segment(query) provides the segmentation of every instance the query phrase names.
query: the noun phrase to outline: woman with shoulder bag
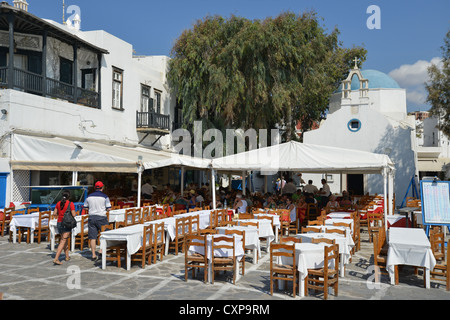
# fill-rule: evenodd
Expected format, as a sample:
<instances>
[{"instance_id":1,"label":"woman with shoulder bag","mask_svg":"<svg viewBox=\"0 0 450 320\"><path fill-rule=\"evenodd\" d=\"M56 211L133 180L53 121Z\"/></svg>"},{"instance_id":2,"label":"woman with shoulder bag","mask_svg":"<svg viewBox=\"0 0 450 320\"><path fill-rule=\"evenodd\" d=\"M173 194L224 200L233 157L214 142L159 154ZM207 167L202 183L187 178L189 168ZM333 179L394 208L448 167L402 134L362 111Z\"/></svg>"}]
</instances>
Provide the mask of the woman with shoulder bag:
<instances>
[{"instance_id":1,"label":"woman with shoulder bag","mask_svg":"<svg viewBox=\"0 0 450 320\"><path fill-rule=\"evenodd\" d=\"M62 265L62 263L59 259L60 254L64 249L65 255L65 260L70 261L68 243L68 239L72 230L66 226L63 225L63 221L64 215L67 210L74 218L76 214L74 203L69 201L70 197L70 193L68 191L64 191L62 195L62 200L58 202L56 206L53 214L58 216L57 225L58 232L61 236L60 242L53 262L56 265Z\"/></svg>"}]
</instances>

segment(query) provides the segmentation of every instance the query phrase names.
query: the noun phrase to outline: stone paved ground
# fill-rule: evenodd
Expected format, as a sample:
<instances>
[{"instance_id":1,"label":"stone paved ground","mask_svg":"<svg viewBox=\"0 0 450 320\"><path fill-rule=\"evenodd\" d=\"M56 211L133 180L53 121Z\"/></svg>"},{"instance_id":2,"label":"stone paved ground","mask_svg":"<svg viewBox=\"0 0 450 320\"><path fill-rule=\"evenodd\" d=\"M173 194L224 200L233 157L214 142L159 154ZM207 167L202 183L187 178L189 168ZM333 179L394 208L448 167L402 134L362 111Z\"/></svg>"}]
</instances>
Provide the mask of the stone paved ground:
<instances>
[{"instance_id":1,"label":"stone paved ground","mask_svg":"<svg viewBox=\"0 0 450 320\"><path fill-rule=\"evenodd\" d=\"M90 253L86 250L82 252L76 250L71 256L71 260L60 266L54 266L52 262L54 252L50 251L48 243L34 244L10 244L6 237L0 237L0 292L5 300L172 300L179 301L186 300L203 301L210 300L219 301L242 300L247 302L261 300L268 301L299 300L323 300L323 294L313 294L307 297L294 299L289 292L276 292L272 297L269 292L269 255L265 252L257 265L252 264L250 259L247 260L245 275L234 285L227 280L228 275L221 275L214 284L204 284L202 274L196 279L184 280L184 255L169 253L162 261L142 269L138 264L134 264L129 272L109 262L106 270L102 270L100 263L94 263L89 259ZM362 249L354 255L351 264L347 265L345 277L339 279L339 293L337 297L331 292L328 300L450 300L450 292L446 291L444 282L431 282L432 289L423 288L423 279L420 270L418 276L413 275L412 268L405 266L400 273L400 285L391 286L387 275L383 276L378 288L373 288L371 269L372 244L368 242L367 233L362 232Z\"/></svg>"}]
</instances>

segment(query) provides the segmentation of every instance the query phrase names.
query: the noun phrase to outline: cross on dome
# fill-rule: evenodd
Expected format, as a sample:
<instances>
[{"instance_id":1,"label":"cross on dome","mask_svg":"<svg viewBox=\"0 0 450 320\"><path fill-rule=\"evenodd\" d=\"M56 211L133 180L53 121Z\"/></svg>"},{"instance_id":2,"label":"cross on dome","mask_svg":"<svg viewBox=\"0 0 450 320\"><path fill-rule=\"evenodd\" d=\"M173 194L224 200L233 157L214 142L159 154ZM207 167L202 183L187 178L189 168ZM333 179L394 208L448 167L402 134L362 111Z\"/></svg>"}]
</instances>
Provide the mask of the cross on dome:
<instances>
[{"instance_id":1,"label":"cross on dome","mask_svg":"<svg viewBox=\"0 0 450 320\"><path fill-rule=\"evenodd\" d=\"M358 62L361 60L359 58L355 57L355 59L353 61L355 62L354 69L358 69Z\"/></svg>"}]
</instances>

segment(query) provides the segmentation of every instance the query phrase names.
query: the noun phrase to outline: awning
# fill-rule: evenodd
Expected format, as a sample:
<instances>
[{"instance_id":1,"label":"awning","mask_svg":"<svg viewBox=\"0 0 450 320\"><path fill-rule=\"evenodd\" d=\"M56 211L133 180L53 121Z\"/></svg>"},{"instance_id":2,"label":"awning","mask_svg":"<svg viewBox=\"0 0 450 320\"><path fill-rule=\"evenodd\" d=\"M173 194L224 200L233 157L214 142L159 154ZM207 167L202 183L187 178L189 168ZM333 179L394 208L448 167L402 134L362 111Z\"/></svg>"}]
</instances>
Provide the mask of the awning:
<instances>
[{"instance_id":1,"label":"awning","mask_svg":"<svg viewBox=\"0 0 450 320\"><path fill-rule=\"evenodd\" d=\"M149 149L141 147L133 147L114 145L109 145L97 142L83 141L78 143L72 140L56 137L42 137L18 134L13 134L11 164L13 170L34 170L57 171L100 172L125 172L136 173L138 168L138 161L141 156L143 163L162 163L161 161L171 161L178 156L169 152Z\"/></svg>"},{"instance_id":2,"label":"awning","mask_svg":"<svg viewBox=\"0 0 450 320\"><path fill-rule=\"evenodd\" d=\"M257 149L212 160L212 167L217 170L222 171L233 171L256 170L273 172L274 171L297 171L305 173L341 173L382 174L383 170L389 168L394 168L394 165L387 155L373 153L351 149L347 149L302 143L292 141L264 148Z\"/></svg>"},{"instance_id":3,"label":"awning","mask_svg":"<svg viewBox=\"0 0 450 320\"><path fill-rule=\"evenodd\" d=\"M418 161L418 170L422 172L437 172L446 171L446 168L447 164L450 164L450 158L419 158Z\"/></svg>"}]
</instances>

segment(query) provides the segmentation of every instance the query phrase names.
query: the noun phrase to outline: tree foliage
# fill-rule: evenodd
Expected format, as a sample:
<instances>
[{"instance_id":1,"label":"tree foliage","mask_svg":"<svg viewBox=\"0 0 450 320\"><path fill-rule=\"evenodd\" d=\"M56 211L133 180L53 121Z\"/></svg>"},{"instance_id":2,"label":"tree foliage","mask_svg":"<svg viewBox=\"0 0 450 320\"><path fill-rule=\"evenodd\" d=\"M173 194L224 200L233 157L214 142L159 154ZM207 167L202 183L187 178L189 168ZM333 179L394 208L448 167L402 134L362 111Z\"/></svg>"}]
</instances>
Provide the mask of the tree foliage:
<instances>
[{"instance_id":1,"label":"tree foliage","mask_svg":"<svg viewBox=\"0 0 450 320\"><path fill-rule=\"evenodd\" d=\"M360 47L344 48L338 39L339 32L337 27L328 35L320 24L315 12L307 12L299 15L289 12L285 12L276 17L263 20L250 20L241 17L233 16L227 19L220 16L209 16L196 22L192 28L184 31L174 44L169 69L168 78L172 88L176 89L178 99L182 102L185 127L189 127L195 120L202 120L205 127L255 129L282 127L286 129L285 139L290 140L293 136L294 128L298 120L302 120L302 128L308 128L325 113L330 95L338 88L340 81L346 77L355 57L365 61L366 50Z\"/></svg>"},{"instance_id":2,"label":"tree foliage","mask_svg":"<svg viewBox=\"0 0 450 320\"><path fill-rule=\"evenodd\" d=\"M432 65L428 68L428 72L430 79L429 83L424 84L428 93L427 102L431 104L430 113L439 117L440 117L440 128L447 137L450 137L450 29L446 35L443 46L441 47L443 55L442 60L442 70L436 65Z\"/></svg>"}]
</instances>

